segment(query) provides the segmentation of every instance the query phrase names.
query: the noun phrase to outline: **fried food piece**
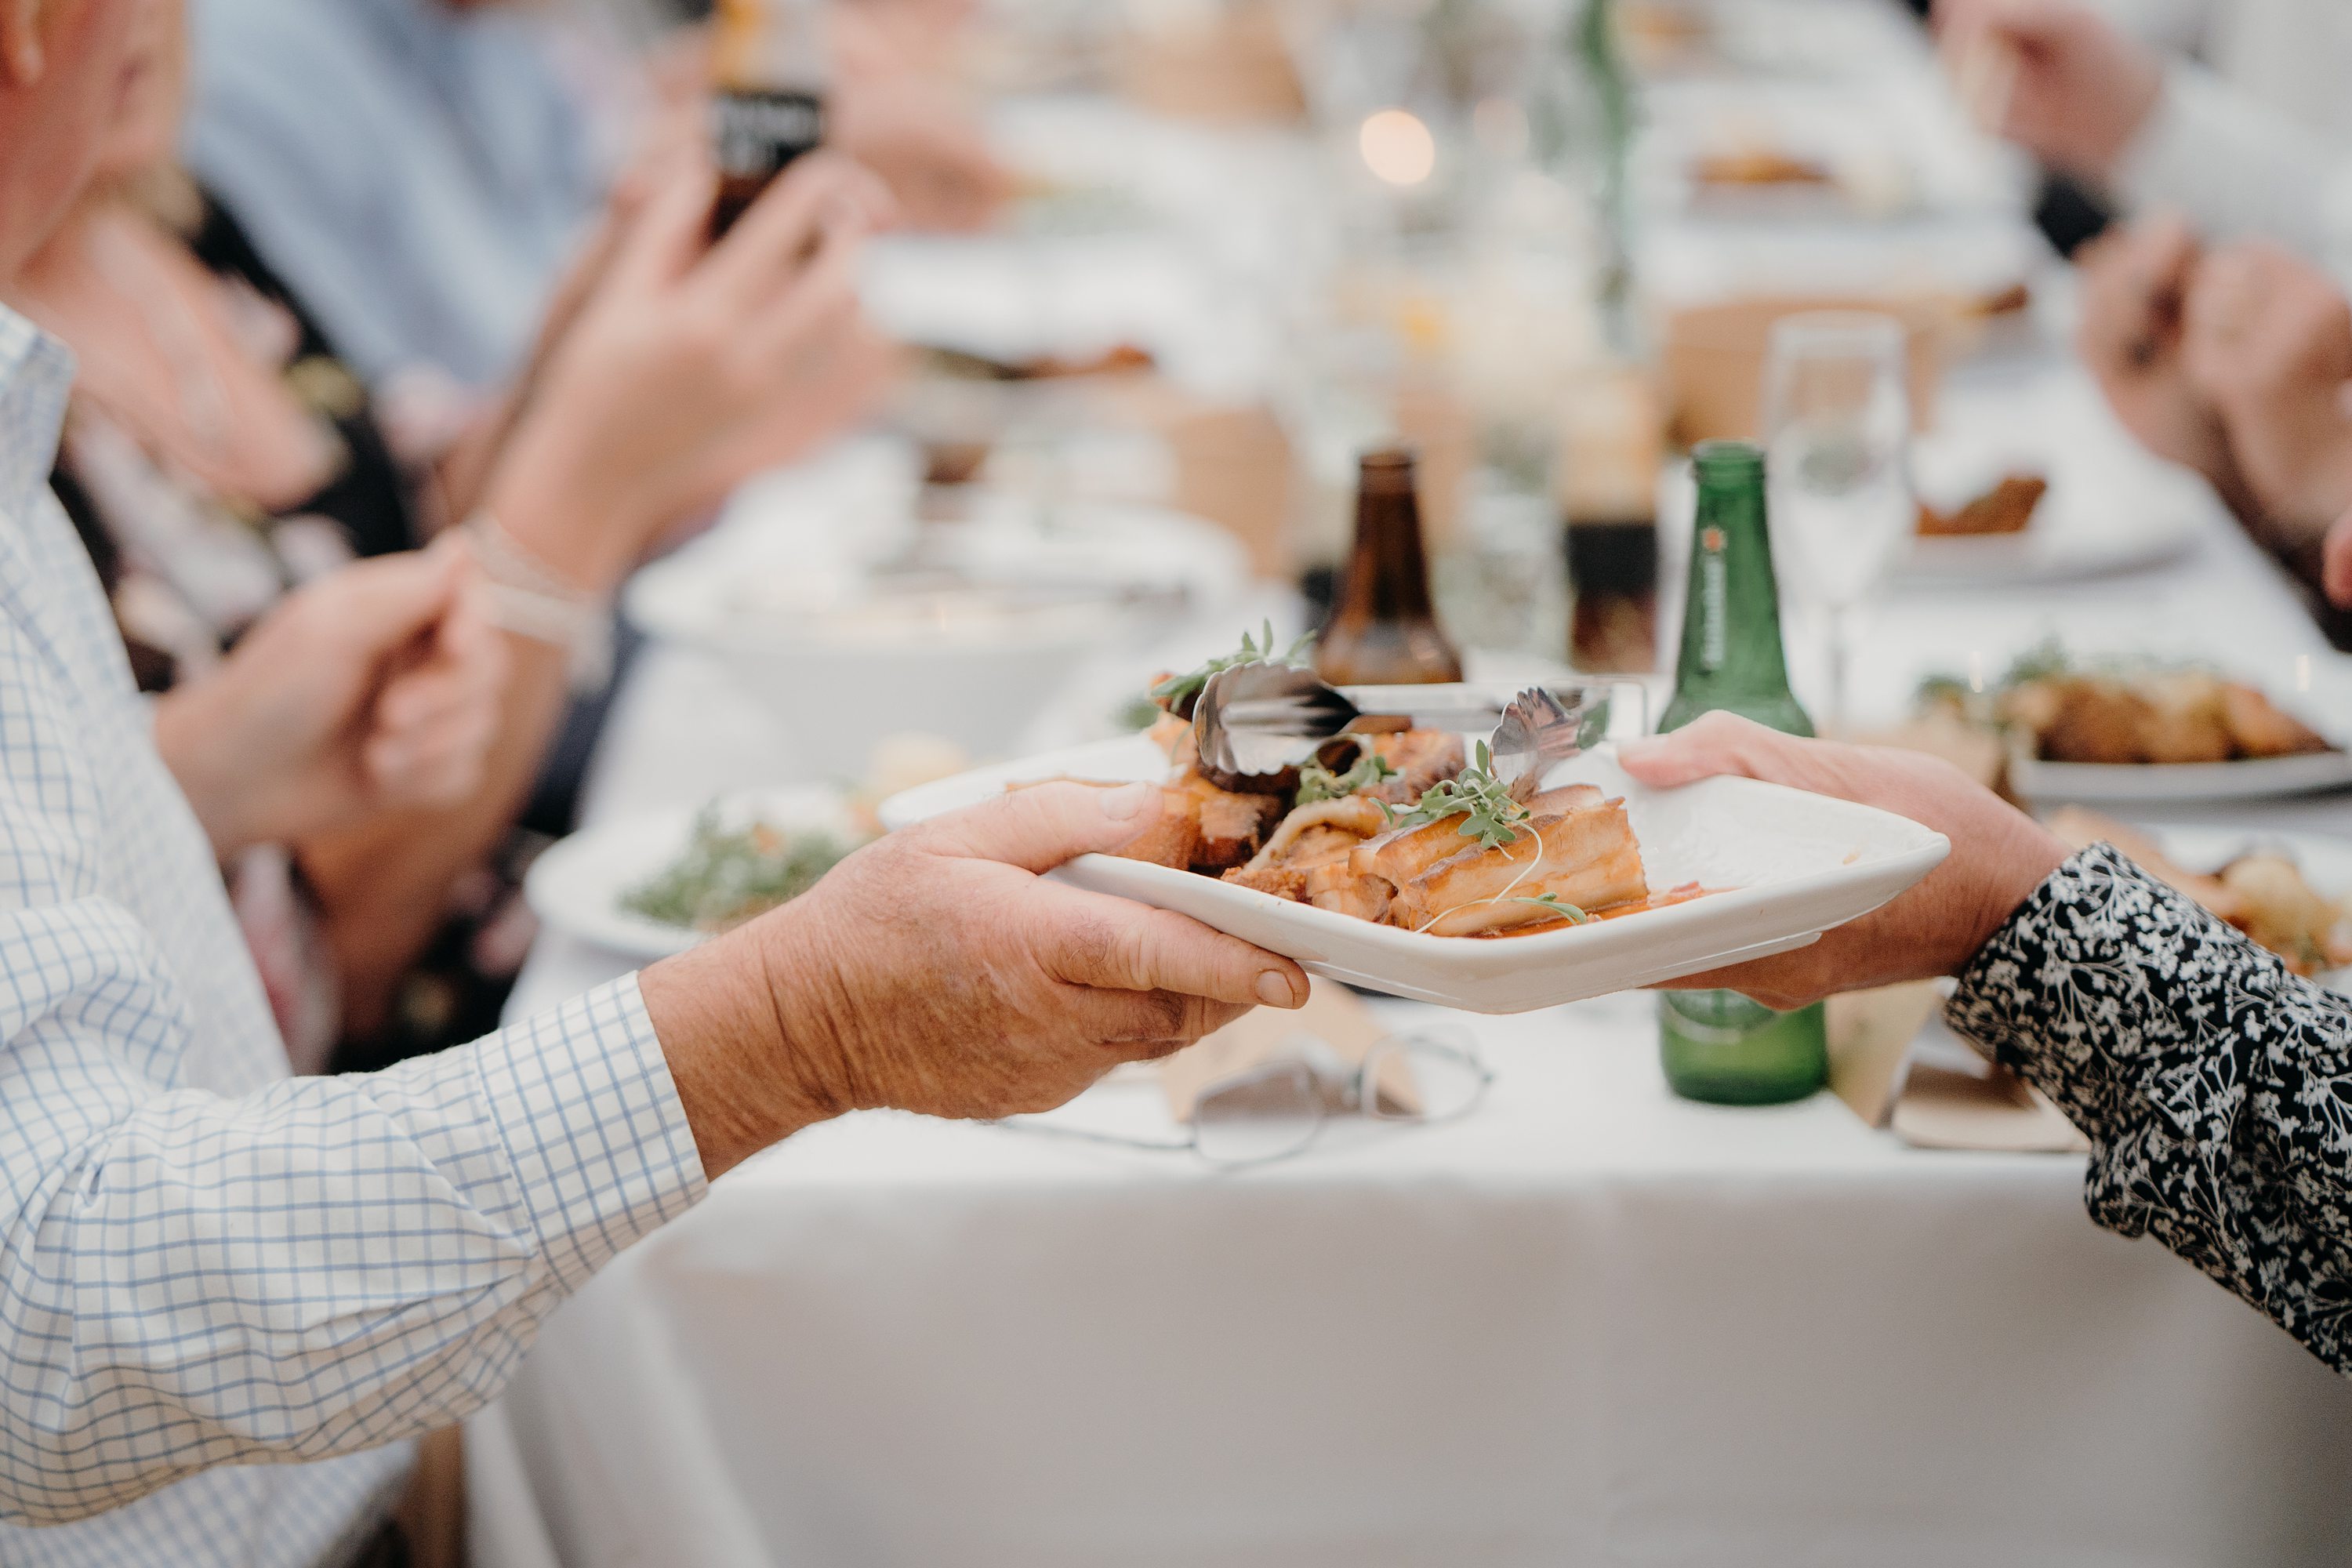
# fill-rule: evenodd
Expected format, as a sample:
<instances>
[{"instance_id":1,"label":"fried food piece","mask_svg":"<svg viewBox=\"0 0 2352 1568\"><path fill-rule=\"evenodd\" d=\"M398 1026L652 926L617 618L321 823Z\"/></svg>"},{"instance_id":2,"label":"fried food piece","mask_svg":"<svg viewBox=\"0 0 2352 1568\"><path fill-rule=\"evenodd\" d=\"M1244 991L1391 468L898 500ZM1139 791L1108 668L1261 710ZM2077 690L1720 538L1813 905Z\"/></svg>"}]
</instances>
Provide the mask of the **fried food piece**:
<instances>
[{"instance_id":1,"label":"fried food piece","mask_svg":"<svg viewBox=\"0 0 2352 1568\"><path fill-rule=\"evenodd\" d=\"M2260 690L2237 681L2221 683L2223 721L2239 753L2251 759L2318 753L2334 749L2324 736L2277 707Z\"/></svg>"},{"instance_id":2,"label":"fried food piece","mask_svg":"<svg viewBox=\"0 0 2352 1568\"><path fill-rule=\"evenodd\" d=\"M1696 162L1692 176L1701 185L1735 188L1787 186L1822 187L1833 184L1832 170L1817 160L1796 157L1767 148L1752 148L1706 155Z\"/></svg>"},{"instance_id":3,"label":"fried food piece","mask_svg":"<svg viewBox=\"0 0 2352 1568\"><path fill-rule=\"evenodd\" d=\"M1390 888L1354 872L1349 863L1354 851L1385 826L1385 818L1375 802L1358 795L1310 805L1291 812L1249 864L1226 872L1225 880L1293 901L1310 902L1352 914L1368 908L1385 911Z\"/></svg>"},{"instance_id":4,"label":"fried food piece","mask_svg":"<svg viewBox=\"0 0 2352 1568\"><path fill-rule=\"evenodd\" d=\"M2241 902L2242 913L2231 921L2253 941L2281 956L2296 973L2307 976L2352 963L2352 920L2344 905L2326 900L2311 887L2301 868L2291 859L2274 853L2260 853L2242 858L2222 869L2220 880Z\"/></svg>"},{"instance_id":5,"label":"fried food piece","mask_svg":"<svg viewBox=\"0 0 2352 1568\"><path fill-rule=\"evenodd\" d=\"M2144 761L2153 763L2200 763L2229 761L2236 753L2227 720L2222 682L2210 674L2190 671L2157 674L2139 683L2139 689L2147 705L2147 716L2139 746Z\"/></svg>"},{"instance_id":6,"label":"fried food piece","mask_svg":"<svg viewBox=\"0 0 2352 1568\"><path fill-rule=\"evenodd\" d=\"M1203 779L1193 776L1174 788L1190 798L1199 834L1193 867L1213 874L1244 865L1258 852L1267 829L1280 814L1281 802L1269 795L1240 795L1222 790Z\"/></svg>"},{"instance_id":7,"label":"fried food piece","mask_svg":"<svg viewBox=\"0 0 2352 1568\"><path fill-rule=\"evenodd\" d=\"M1548 895L1588 911L1647 899L1649 892L1641 856L1622 800L1587 800L1581 791L1561 791L1542 798L1538 805L1567 804L1567 810L1538 810L1516 842L1493 850L1476 844L1400 883L1389 914L1392 924L1447 937L1487 934L1556 920L1559 912L1538 902Z\"/></svg>"},{"instance_id":8,"label":"fried food piece","mask_svg":"<svg viewBox=\"0 0 2352 1568\"><path fill-rule=\"evenodd\" d=\"M1409 806L1437 784L1458 777L1468 761L1465 741L1462 736L1443 731L1415 730L1372 739L1372 751L1396 771L1397 776L1363 794L1398 806Z\"/></svg>"},{"instance_id":9,"label":"fried food piece","mask_svg":"<svg viewBox=\"0 0 2352 1568\"><path fill-rule=\"evenodd\" d=\"M2030 526L2050 487L2042 478L2013 475L2004 478L1993 489L1948 513L1940 512L1923 502L1920 507L1917 531L1922 537L1991 537L2021 533Z\"/></svg>"}]
</instances>

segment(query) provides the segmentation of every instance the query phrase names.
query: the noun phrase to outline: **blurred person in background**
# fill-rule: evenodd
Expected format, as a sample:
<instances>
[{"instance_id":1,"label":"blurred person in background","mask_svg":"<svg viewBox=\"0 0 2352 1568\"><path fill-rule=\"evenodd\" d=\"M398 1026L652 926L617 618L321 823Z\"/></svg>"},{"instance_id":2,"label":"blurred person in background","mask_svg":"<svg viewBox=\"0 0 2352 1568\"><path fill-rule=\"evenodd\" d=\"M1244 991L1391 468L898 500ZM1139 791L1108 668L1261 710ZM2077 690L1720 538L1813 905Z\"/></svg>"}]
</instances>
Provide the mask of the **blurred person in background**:
<instances>
[{"instance_id":1,"label":"blurred person in background","mask_svg":"<svg viewBox=\"0 0 2352 1568\"><path fill-rule=\"evenodd\" d=\"M1297 1006L1307 988L1297 967L1175 916L1066 889L1036 874L1079 853L1117 848L1156 826L1158 790L1046 786L886 840L846 860L802 900L697 951L485 1038L383 1072L295 1079L217 874L216 843L165 767L87 552L47 488L74 370L72 353L16 312L26 263L68 216L114 126L134 114L150 0L5 0L0 16L0 1560L16 1568L431 1568L455 1561L456 1510L427 1510L422 1483L448 1470L419 1465L417 1442L495 1399L548 1315L614 1257L699 1201L709 1181L767 1144L859 1107L991 1118L1063 1102L1119 1062L1165 1055L1261 1003ZM247 786L268 784L280 833L463 780L466 726L440 738L457 775L391 765L371 742L439 743L415 710L478 711L481 637L464 548L352 567L261 622L223 666L210 721L242 729ZM683 184L613 263L633 310L577 330L636 350L607 374L656 379L688 423L721 413L692 383L723 368L678 338L772 356L795 345L741 296L774 292L776 258L816 236L801 206L843 175L814 167L702 255L710 186ZM596 483L643 482L700 455L658 404L625 466L588 475ZM414 659L380 657L413 628ZM369 591L310 611L349 583Z\"/></svg>"},{"instance_id":2,"label":"blurred person in background","mask_svg":"<svg viewBox=\"0 0 2352 1568\"><path fill-rule=\"evenodd\" d=\"M630 83L611 51L583 43L582 0L556 7L520 0L200 0L195 12L197 89L184 150L190 165L249 231L259 252L301 293L368 383L394 400L397 423L428 456L451 429L451 399L484 395L520 374L567 263L592 231L614 181L653 150L700 140L708 78L698 28L659 44ZM987 221L1006 186L954 80L966 0L835 0L832 140L886 178L910 224L968 228Z\"/></svg>"},{"instance_id":3,"label":"blurred person in background","mask_svg":"<svg viewBox=\"0 0 2352 1568\"><path fill-rule=\"evenodd\" d=\"M2136 0L2094 8L2074 0L1936 0L1939 38L1964 91L1997 132L2121 205L2128 220L2077 255L2084 286L2083 353L2118 415L2150 450L2203 473L2253 534L2303 585L2332 641L2352 647L2352 574L2331 584L2326 566L2331 534L2352 563L2352 416L2343 397L2352 379L2352 317L2340 279L2352 277L2352 101L2340 86L2352 70L2352 8L2326 0Z\"/></svg>"},{"instance_id":4,"label":"blurred person in background","mask_svg":"<svg viewBox=\"0 0 2352 1568\"><path fill-rule=\"evenodd\" d=\"M2332 0L1935 0L1935 25L1963 95L1990 129L2137 214L2176 209L2211 242L2266 236L2352 279L2352 99L2342 89L2352 73L2352 9Z\"/></svg>"},{"instance_id":5,"label":"blurred person in background","mask_svg":"<svg viewBox=\"0 0 2352 1568\"><path fill-rule=\"evenodd\" d=\"M459 798L393 800L362 819L312 824L283 838L290 856L240 857L239 892L299 1066L374 1067L491 1028L530 934L517 895L521 865L514 827L565 701L573 654L602 629L604 600L657 538L758 469L792 458L862 416L879 391L888 361L857 315L851 288L858 243L887 205L867 177L836 159L814 160L774 189L757 228L701 262L700 171L689 155L658 199L623 214L575 282L528 410L483 424L475 471L411 477L390 453L365 383L344 368L330 338L204 191L171 182L165 171L183 100L184 57L182 0L152 0L132 39L123 110L111 121L95 180L24 270L18 303L76 349L83 366L55 479L108 586L145 686L171 693L262 636L290 587L336 576L355 555L397 559L434 536L429 490L449 503L488 574L510 677L488 761ZM167 743L199 726L159 730Z\"/></svg>"},{"instance_id":6,"label":"blurred person in background","mask_svg":"<svg viewBox=\"0 0 2352 1568\"><path fill-rule=\"evenodd\" d=\"M1737 989L1774 1008L1800 1007L1832 994L1945 975L1959 982L1945 1015L1953 1028L2049 1097L2092 1144L2085 1197L2094 1221L2126 1237L2150 1236L2261 1310L2338 1373L2352 1373L2352 1001L2291 973L2283 961L2105 844L2074 854L2036 822L1942 762L1908 752L1796 740L1718 713L1670 736L1624 745L1622 763L1646 784L1667 789L1721 773L1752 777L1887 809L1937 829L1953 842L1949 859L1899 900L1796 953L1674 983L1678 986Z\"/></svg>"}]
</instances>

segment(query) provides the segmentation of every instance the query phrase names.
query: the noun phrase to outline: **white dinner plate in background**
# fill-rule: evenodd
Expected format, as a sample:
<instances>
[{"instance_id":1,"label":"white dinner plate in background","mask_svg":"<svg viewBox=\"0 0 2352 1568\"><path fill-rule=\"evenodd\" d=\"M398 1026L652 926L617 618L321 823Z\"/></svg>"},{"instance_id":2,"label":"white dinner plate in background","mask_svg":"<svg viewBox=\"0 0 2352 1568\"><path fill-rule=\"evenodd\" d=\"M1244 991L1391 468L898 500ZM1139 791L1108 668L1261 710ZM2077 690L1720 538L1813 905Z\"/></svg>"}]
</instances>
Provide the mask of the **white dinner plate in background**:
<instances>
[{"instance_id":1,"label":"white dinner plate in background","mask_svg":"<svg viewBox=\"0 0 2352 1568\"><path fill-rule=\"evenodd\" d=\"M2009 781L2017 796L2038 805L2070 803L2115 805L2186 804L2218 801L2286 798L2352 786L2352 753L2331 752L2295 756L2221 763L2181 764L2108 764L2042 762L2022 752L2011 758Z\"/></svg>"},{"instance_id":2,"label":"white dinner plate in background","mask_svg":"<svg viewBox=\"0 0 2352 1568\"><path fill-rule=\"evenodd\" d=\"M683 810L626 817L574 834L547 849L531 866L523 887L527 904L547 928L628 958L648 962L683 952L709 939L708 933L659 922L625 908L625 897L675 863L689 844L698 811ZM730 795L717 807L731 816L766 821L782 829L824 830L852 838L862 835L838 791L817 786Z\"/></svg>"},{"instance_id":3,"label":"white dinner plate in background","mask_svg":"<svg viewBox=\"0 0 2352 1568\"><path fill-rule=\"evenodd\" d=\"M1950 850L1943 836L1888 813L1744 779L1718 778L1670 793L1647 790L1621 771L1607 747L1562 768L1557 782L1587 781L1625 799L1652 887L1659 891L1696 882L1720 890L1686 903L1532 936L1491 940L1437 937L1371 923L1181 870L1100 856L1084 857L1056 874L1080 887L1176 911L1298 961L1311 972L1375 991L1480 1013L1514 1014L1635 988L1807 945L1822 932L1874 910L1926 876ZM884 826L895 828L993 797L1013 783L1064 776L1108 782L1164 778L1168 761L1150 740L1132 736L981 770L902 794L881 806Z\"/></svg>"}]
</instances>

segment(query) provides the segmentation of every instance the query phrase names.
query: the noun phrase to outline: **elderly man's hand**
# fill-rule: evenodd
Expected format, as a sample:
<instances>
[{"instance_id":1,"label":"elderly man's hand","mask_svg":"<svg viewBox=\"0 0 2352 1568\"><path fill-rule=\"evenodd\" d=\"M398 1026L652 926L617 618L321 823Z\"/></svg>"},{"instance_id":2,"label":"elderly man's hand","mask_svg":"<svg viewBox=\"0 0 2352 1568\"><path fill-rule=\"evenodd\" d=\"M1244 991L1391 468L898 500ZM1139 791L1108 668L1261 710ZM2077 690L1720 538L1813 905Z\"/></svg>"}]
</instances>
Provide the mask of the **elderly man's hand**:
<instances>
[{"instance_id":1,"label":"elderly man's hand","mask_svg":"<svg viewBox=\"0 0 2352 1568\"><path fill-rule=\"evenodd\" d=\"M1307 977L1295 964L1182 917L1049 882L1041 874L1083 853L1119 848L1153 825L1161 795L1150 785L1114 791L1060 784L1030 790L890 837L847 859L806 896L728 937L646 972L640 982L709 1171L714 1173L800 1128L857 1109L890 1108L946 1118L987 1119L1051 1109L1076 1096L1118 1063L1168 1055L1262 1004L1295 1009L1307 1000Z\"/></svg>"},{"instance_id":2,"label":"elderly man's hand","mask_svg":"<svg viewBox=\"0 0 2352 1568\"><path fill-rule=\"evenodd\" d=\"M1792 1009L1839 993L1956 973L2068 856L2063 844L2036 823L1940 760L1911 752L1797 740L1719 712L1670 736L1627 744L1620 757L1628 773L1652 787L1675 787L1724 773L1762 780L1885 809L1942 832L1954 845L1948 859L1915 888L1876 912L1825 935L1817 944L1790 953L1673 983L1675 988L1736 990L1777 1009Z\"/></svg>"},{"instance_id":3,"label":"elderly man's hand","mask_svg":"<svg viewBox=\"0 0 2352 1568\"><path fill-rule=\"evenodd\" d=\"M2186 223L2174 216L2159 216L2112 232L2084 250L2076 260L2083 300L2078 348L2120 421L2154 454L2203 473L2235 508L2245 505L2244 482L2236 467L2220 414L2189 379L2185 356L2185 316L2189 293L2203 255L2200 242Z\"/></svg>"},{"instance_id":4,"label":"elderly man's hand","mask_svg":"<svg viewBox=\"0 0 2352 1568\"><path fill-rule=\"evenodd\" d=\"M2329 275L2275 244L2250 240L2214 253L2199 268L2185 301L2183 363L2193 391L2218 412L2226 430L2231 454L2264 522L2306 539L2315 537L2352 507L2352 417L2343 398L2352 376L2352 306Z\"/></svg>"},{"instance_id":5,"label":"elderly man's hand","mask_svg":"<svg viewBox=\"0 0 2352 1568\"><path fill-rule=\"evenodd\" d=\"M1984 129L2026 148L2052 166L2094 181L2106 180L2162 100L2163 68L2154 53L2076 0L1937 0L1934 13L1940 47L1973 113L1985 122Z\"/></svg>"}]
</instances>

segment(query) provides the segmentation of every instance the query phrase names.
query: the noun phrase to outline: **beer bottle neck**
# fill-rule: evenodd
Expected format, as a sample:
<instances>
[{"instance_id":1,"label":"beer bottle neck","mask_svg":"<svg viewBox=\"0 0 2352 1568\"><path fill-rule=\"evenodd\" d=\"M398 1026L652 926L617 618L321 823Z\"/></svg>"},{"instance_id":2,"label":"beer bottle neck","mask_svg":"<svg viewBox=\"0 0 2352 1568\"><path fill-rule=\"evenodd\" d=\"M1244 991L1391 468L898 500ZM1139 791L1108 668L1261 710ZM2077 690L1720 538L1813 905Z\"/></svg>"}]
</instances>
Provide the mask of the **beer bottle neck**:
<instances>
[{"instance_id":1,"label":"beer bottle neck","mask_svg":"<svg viewBox=\"0 0 2352 1568\"><path fill-rule=\"evenodd\" d=\"M1359 498L1355 542L1343 584L1340 612L1349 618L1377 621L1434 621L1434 612L1418 502L1412 495L1364 494Z\"/></svg>"},{"instance_id":2,"label":"beer bottle neck","mask_svg":"<svg viewBox=\"0 0 2352 1568\"><path fill-rule=\"evenodd\" d=\"M1727 477L1702 475L1693 543L1676 690L1661 729L1677 728L1707 711L1725 709L1788 732L1811 735L1813 727L1790 690L1782 638L1778 590L1769 542L1764 479L1760 463Z\"/></svg>"}]
</instances>

